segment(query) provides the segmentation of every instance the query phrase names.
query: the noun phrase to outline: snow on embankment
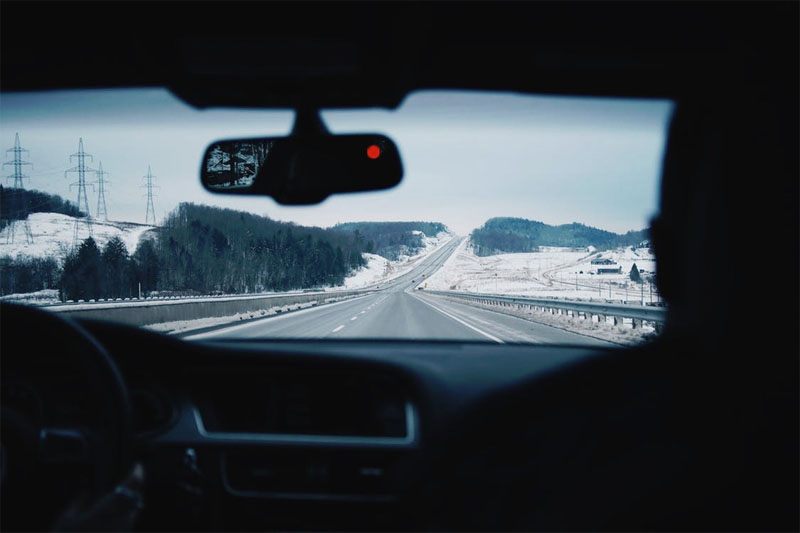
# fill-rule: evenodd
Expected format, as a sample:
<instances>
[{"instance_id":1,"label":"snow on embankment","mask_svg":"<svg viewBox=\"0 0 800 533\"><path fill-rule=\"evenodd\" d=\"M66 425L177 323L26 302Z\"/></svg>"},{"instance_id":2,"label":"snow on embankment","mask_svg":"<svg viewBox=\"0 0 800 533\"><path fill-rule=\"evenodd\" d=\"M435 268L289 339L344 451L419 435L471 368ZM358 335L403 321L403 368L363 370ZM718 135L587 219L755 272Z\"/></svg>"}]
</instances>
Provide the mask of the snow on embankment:
<instances>
[{"instance_id":1,"label":"snow on embankment","mask_svg":"<svg viewBox=\"0 0 800 533\"><path fill-rule=\"evenodd\" d=\"M413 232L423 235L422 240L424 247L416 255L400 255L396 261L390 261L381 256L367 253L361 254L367 261L367 265L346 278L343 285L329 288L333 290L356 289L369 286L393 279L406 273L413 268L423 259L452 239L454 235L448 232L441 232L434 237L429 237L418 231Z\"/></svg>"},{"instance_id":2,"label":"snow on embankment","mask_svg":"<svg viewBox=\"0 0 800 533\"><path fill-rule=\"evenodd\" d=\"M0 234L0 256L53 257L60 261L72 247L76 218L56 213L32 213L28 218L34 243L28 245L21 223L17 226L14 243L8 243L10 226L5 227ZM154 230L155 226L126 222L104 221L92 220L93 237L101 249L113 236L119 236L124 242L129 253L134 252L141 236L147 232ZM83 241L88 235L84 220L79 219L79 236Z\"/></svg>"},{"instance_id":3,"label":"snow on embankment","mask_svg":"<svg viewBox=\"0 0 800 533\"><path fill-rule=\"evenodd\" d=\"M363 267L350 276L346 278L342 287L346 289L354 289L377 283L387 279L391 272L392 267L391 262L379 255L365 253L361 255L367 260L367 265Z\"/></svg>"}]
</instances>

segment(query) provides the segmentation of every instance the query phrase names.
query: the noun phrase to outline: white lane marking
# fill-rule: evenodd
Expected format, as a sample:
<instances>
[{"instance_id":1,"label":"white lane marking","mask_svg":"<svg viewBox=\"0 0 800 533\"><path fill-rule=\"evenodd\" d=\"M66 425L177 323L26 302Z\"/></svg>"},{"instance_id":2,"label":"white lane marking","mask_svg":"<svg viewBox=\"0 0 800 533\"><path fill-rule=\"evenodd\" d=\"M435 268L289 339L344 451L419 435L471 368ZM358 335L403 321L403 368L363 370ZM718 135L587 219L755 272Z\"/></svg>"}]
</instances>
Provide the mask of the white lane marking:
<instances>
[{"instance_id":1,"label":"white lane marking","mask_svg":"<svg viewBox=\"0 0 800 533\"><path fill-rule=\"evenodd\" d=\"M351 318L351 321L353 321L357 319L358 317L359 316L355 316Z\"/></svg>"},{"instance_id":2,"label":"white lane marking","mask_svg":"<svg viewBox=\"0 0 800 533\"><path fill-rule=\"evenodd\" d=\"M340 325L331 332L334 333L335 333L341 330L345 327L344 325Z\"/></svg>"},{"instance_id":3,"label":"white lane marking","mask_svg":"<svg viewBox=\"0 0 800 533\"><path fill-rule=\"evenodd\" d=\"M265 317L261 320L236 325L203 333L183 337L182 340L191 340L212 337L227 334L231 332L249 328L256 327L266 321L282 321L283 319L290 318L309 313L311 313L349 303L371 296L365 295L350 299L332 303L322 304L315 307L311 307L286 314L282 314Z\"/></svg>"},{"instance_id":4,"label":"white lane marking","mask_svg":"<svg viewBox=\"0 0 800 533\"><path fill-rule=\"evenodd\" d=\"M482 335L498 343L505 343L500 339L475 327L445 311L430 303L420 298L413 294L413 297L425 304L431 307L439 312L464 325Z\"/></svg>"},{"instance_id":5,"label":"white lane marking","mask_svg":"<svg viewBox=\"0 0 800 533\"><path fill-rule=\"evenodd\" d=\"M362 314L366 313L366 310L363 310L359 313Z\"/></svg>"}]
</instances>

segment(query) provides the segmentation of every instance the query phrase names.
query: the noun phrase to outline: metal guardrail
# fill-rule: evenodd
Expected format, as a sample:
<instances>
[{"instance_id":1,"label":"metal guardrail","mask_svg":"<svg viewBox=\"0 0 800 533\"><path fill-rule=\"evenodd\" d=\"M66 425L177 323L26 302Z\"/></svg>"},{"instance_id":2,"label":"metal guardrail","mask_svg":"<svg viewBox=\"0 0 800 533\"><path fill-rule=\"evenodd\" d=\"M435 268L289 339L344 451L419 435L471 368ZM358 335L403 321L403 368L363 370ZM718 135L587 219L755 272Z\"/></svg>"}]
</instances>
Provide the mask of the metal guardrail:
<instances>
[{"instance_id":1,"label":"metal guardrail","mask_svg":"<svg viewBox=\"0 0 800 533\"><path fill-rule=\"evenodd\" d=\"M229 316L240 314L252 314L255 319L264 311L271 309L302 304L321 305L334 301L370 294L373 290L339 291L298 293L257 296L222 297L196 300L183 298L171 300L137 300L117 302L96 302L89 304L66 304L49 308L63 316L79 318L95 318L114 321L139 326L159 323Z\"/></svg>"},{"instance_id":2,"label":"metal guardrail","mask_svg":"<svg viewBox=\"0 0 800 533\"><path fill-rule=\"evenodd\" d=\"M469 293L450 291L425 290L424 293L472 301L489 305L525 306L547 310L556 310L571 311L578 314L582 313L588 316L595 315L602 318L609 317L614 317L615 319L628 318L632 320L635 328L637 321L647 321L655 324L657 330L662 327L666 319L666 308L633 305L615 304L524 297Z\"/></svg>"}]
</instances>

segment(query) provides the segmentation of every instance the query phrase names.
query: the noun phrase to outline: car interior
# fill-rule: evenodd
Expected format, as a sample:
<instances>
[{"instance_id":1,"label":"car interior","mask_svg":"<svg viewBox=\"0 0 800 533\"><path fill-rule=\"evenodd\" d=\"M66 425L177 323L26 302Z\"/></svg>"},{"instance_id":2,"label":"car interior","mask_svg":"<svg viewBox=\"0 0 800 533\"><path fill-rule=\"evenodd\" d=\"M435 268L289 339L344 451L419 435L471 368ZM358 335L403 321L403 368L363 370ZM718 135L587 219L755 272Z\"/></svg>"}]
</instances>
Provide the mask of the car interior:
<instances>
[{"instance_id":1,"label":"car interior","mask_svg":"<svg viewBox=\"0 0 800 533\"><path fill-rule=\"evenodd\" d=\"M798 146L798 3L269 3L28 3L2 2L2 93L102 88L165 87L191 106L293 110L313 116L322 109L396 108L413 90L446 89L579 96L665 98L675 102L663 164L658 214L651 223L659 290L667 304L667 322L658 340L627 348L380 339L360 340L217 339L189 341L105 320L68 319L31 307L3 303L0 309L2 384L2 530L260 531L265 530L528 531L797 531L800 527L798 351ZM92 499L128 493L119 486L137 462L143 469L134 510L124 506L91 513L81 521L58 520L77 495ZM320 197L300 192L286 202L315 203ZM243 49L263 51L255 61L238 60ZM44 403L57 406L46 421L40 417Z\"/></svg>"}]
</instances>

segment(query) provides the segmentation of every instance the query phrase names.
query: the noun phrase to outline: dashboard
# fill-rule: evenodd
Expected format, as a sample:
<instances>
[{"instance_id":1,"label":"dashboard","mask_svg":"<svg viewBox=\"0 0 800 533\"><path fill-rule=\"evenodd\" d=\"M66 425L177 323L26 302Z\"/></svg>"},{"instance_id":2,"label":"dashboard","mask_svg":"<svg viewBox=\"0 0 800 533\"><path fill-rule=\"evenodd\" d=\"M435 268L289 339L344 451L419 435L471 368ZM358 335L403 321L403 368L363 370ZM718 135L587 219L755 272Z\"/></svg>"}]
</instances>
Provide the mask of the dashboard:
<instances>
[{"instance_id":1,"label":"dashboard","mask_svg":"<svg viewBox=\"0 0 800 533\"><path fill-rule=\"evenodd\" d=\"M177 529L211 530L252 529L418 529L426 526L420 499L432 489L429 477L448 435L448 430L471 405L494 392L602 352L580 348L558 348L467 343L383 341L237 341L189 342L120 325L95 321L81 322L111 354L126 381L132 399L137 458L144 462L147 478L146 506L139 525L144 530Z\"/></svg>"}]
</instances>

